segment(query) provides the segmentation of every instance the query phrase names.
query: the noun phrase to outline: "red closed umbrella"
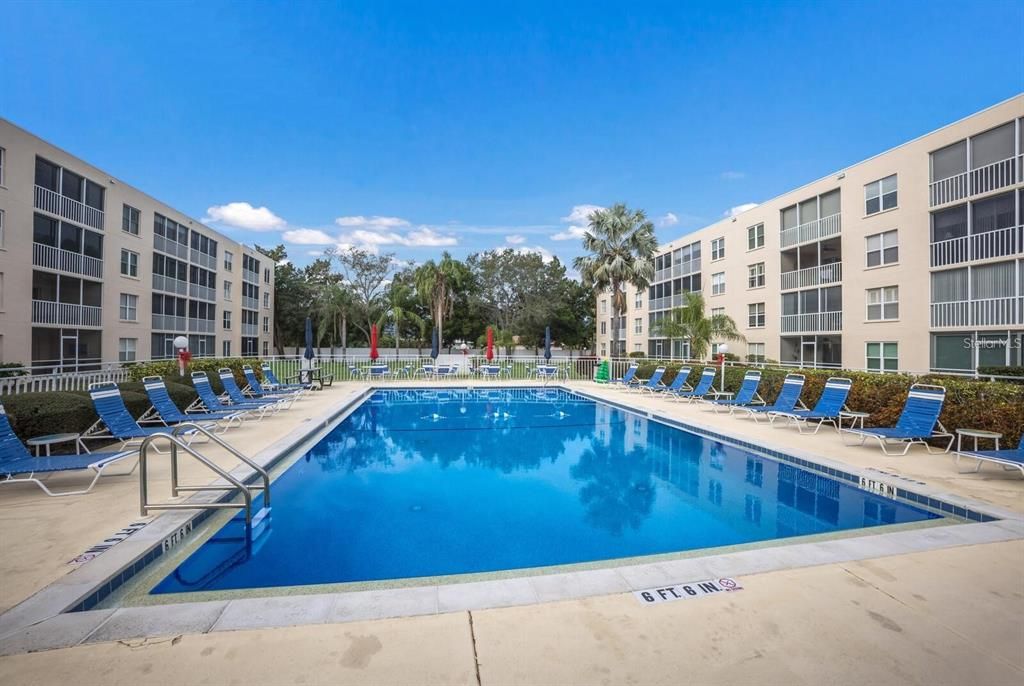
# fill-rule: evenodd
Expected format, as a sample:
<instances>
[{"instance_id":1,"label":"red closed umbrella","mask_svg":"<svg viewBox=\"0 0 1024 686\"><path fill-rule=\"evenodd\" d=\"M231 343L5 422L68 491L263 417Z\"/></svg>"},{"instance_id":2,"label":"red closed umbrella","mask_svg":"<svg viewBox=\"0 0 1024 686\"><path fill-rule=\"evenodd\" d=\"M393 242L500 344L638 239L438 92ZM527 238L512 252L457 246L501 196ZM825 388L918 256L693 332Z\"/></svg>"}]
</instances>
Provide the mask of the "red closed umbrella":
<instances>
[{"instance_id":1,"label":"red closed umbrella","mask_svg":"<svg viewBox=\"0 0 1024 686\"><path fill-rule=\"evenodd\" d=\"M486 333L486 358L489 362L493 360L494 356L493 346L494 344L494 336L492 327L488 327Z\"/></svg>"},{"instance_id":2,"label":"red closed umbrella","mask_svg":"<svg viewBox=\"0 0 1024 686\"><path fill-rule=\"evenodd\" d=\"M376 324L371 326L370 344L371 348L369 357L373 362L380 356L377 349L378 341L378 333Z\"/></svg>"}]
</instances>

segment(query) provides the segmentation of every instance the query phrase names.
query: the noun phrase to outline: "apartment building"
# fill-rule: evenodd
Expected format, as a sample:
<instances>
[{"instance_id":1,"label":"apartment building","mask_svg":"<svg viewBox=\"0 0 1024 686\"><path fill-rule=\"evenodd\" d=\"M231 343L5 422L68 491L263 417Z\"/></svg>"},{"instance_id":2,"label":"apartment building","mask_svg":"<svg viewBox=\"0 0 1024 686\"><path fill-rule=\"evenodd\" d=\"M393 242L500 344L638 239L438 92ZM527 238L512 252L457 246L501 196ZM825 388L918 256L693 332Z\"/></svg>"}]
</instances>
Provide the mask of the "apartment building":
<instances>
[{"instance_id":1,"label":"apartment building","mask_svg":"<svg viewBox=\"0 0 1024 686\"><path fill-rule=\"evenodd\" d=\"M608 293L597 297L597 353L603 355L642 352L651 357L687 357L687 342L658 336L657 323L680 305L685 291L703 292L708 313L723 313L734 319L746 341L727 342L729 351L748 361L770 360L811 367L841 367L850 369L971 371L979 366L1024 364L1024 94L1018 96L658 247L655 278L645 291L627 290L628 311L615 322ZM618 350L613 350L614 330L618 329Z\"/></svg>"},{"instance_id":2,"label":"apartment building","mask_svg":"<svg viewBox=\"0 0 1024 686\"><path fill-rule=\"evenodd\" d=\"M176 357L172 341L178 336L187 336L192 356L266 355L271 352L274 309L274 265L262 254L219 233L103 171L0 118L0 362L30 364L41 373L95 369L104 364Z\"/></svg>"}]
</instances>

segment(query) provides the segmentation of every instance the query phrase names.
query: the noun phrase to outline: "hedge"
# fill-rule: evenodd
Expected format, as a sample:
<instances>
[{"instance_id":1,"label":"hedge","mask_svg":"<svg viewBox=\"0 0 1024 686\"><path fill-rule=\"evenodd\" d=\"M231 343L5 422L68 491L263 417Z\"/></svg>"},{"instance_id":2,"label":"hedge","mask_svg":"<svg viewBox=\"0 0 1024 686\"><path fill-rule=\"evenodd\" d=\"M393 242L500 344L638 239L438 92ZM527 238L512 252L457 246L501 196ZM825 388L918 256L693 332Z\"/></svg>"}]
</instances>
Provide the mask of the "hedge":
<instances>
[{"instance_id":1,"label":"hedge","mask_svg":"<svg viewBox=\"0 0 1024 686\"><path fill-rule=\"evenodd\" d=\"M237 383L243 388L247 385L241 366L248 364L252 366L258 378L262 381L261 362L260 358L192 358L188 365L185 377L180 377L177 360L167 360L137 364L129 368L130 377L134 381L140 381L143 377L157 375L167 378L173 378L181 380L187 379L186 384L191 386L190 373L197 371L205 371L210 379L215 391L220 394L224 391L217 373L219 369L226 367L231 369Z\"/></svg>"},{"instance_id":2,"label":"hedge","mask_svg":"<svg viewBox=\"0 0 1024 686\"><path fill-rule=\"evenodd\" d=\"M891 426L898 420L911 383L930 383L945 386L947 397L940 420L951 433L957 428L975 428L1003 433L1002 446L1011 447L1019 445L1024 429L1024 385L999 381L989 381L934 375L917 377L901 374L883 374L838 370L792 369L767 368L761 370L760 395L769 403L775 401L787 373L799 373L805 375L805 385L801 398L810 407L816 403L828 378L842 376L854 380L847 403L852 410L871 413L864 426ZM747 369L740 366L726 367L726 391L737 392ZM666 371L662 379L665 384L671 384L683 363L664 363ZM640 364L636 376L648 379L660 362L645 362ZM694 364L688 381L694 385L706 365ZM720 376L714 386L720 389Z\"/></svg>"}]
</instances>

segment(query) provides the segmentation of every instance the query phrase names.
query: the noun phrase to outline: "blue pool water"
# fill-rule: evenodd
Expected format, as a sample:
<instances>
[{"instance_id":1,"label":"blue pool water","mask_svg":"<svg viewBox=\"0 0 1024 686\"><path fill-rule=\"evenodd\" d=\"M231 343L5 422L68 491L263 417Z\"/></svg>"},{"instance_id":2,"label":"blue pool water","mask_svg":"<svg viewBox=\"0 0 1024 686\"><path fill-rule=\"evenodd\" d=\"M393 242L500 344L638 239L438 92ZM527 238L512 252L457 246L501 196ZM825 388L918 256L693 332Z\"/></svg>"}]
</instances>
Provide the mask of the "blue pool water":
<instances>
[{"instance_id":1,"label":"blue pool water","mask_svg":"<svg viewBox=\"0 0 1024 686\"><path fill-rule=\"evenodd\" d=\"M548 566L688 550L929 519L938 515L856 489L847 483L766 458L560 390L528 389L423 391L379 390L274 482L271 519L247 541L240 516L231 521L153 589L153 593L253 588L406 578Z\"/></svg>"}]
</instances>

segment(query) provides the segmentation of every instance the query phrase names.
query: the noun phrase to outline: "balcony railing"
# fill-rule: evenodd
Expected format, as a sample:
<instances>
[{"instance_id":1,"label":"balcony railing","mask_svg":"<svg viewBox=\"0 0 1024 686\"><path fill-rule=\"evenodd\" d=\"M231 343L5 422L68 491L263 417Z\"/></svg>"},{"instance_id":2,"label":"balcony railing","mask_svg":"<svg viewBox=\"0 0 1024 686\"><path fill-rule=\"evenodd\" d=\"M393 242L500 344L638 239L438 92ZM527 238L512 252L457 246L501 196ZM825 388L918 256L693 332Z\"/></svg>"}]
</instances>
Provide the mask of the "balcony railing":
<instances>
[{"instance_id":1,"label":"balcony railing","mask_svg":"<svg viewBox=\"0 0 1024 686\"><path fill-rule=\"evenodd\" d=\"M254 271L246 270L242 269L242 275L243 281L258 284L259 282L259 273Z\"/></svg>"},{"instance_id":2,"label":"balcony railing","mask_svg":"<svg viewBox=\"0 0 1024 686\"><path fill-rule=\"evenodd\" d=\"M196 333L215 333L215 320L188 318L188 331Z\"/></svg>"},{"instance_id":3,"label":"balcony railing","mask_svg":"<svg viewBox=\"0 0 1024 686\"><path fill-rule=\"evenodd\" d=\"M102 314L101 307L42 300L32 300L32 323L68 326L80 326L97 327L101 326Z\"/></svg>"},{"instance_id":4,"label":"balcony railing","mask_svg":"<svg viewBox=\"0 0 1024 686\"><path fill-rule=\"evenodd\" d=\"M1017 155L937 181L933 181L929 184L930 198L930 205L935 206L957 201L970 196L989 192L1015 184L1020 177L1019 166L1024 159L1024 155Z\"/></svg>"},{"instance_id":5,"label":"balcony railing","mask_svg":"<svg viewBox=\"0 0 1024 686\"><path fill-rule=\"evenodd\" d=\"M187 295L188 291L188 283L184 281L171 277L157 274L153 274L152 281L153 289L182 295Z\"/></svg>"},{"instance_id":6,"label":"balcony railing","mask_svg":"<svg viewBox=\"0 0 1024 686\"><path fill-rule=\"evenodd\" d=\"M819 240L840 233L841 229L841 213L837 213L781 231L781 244L783 248L811 241Z\"/></svg>"},{"instance_id":7,"label":"balcony railing","mask_svg":"<svg viewBox=\"0 0 1024 686\"><path fill-rule=\"evenodd\" d=\"M990 326L1003 326L1024 324L1024 296L1010 296L1007 297L936 303L931 303L931 327L936 328Z\"/></svg>"},{"instance_id":8,"label":"balcony railing","mask_svg":"<svg viewBox=\"0 0 1024 686\"><path fill-rule=\"evenodd\" d=\"M252 337L258 336L258 324L242 324L241 332L243 336Z\"/></svg>"},{"instance_id":9,"label":"balcony railing","mask_svg":"<svg viewBox=\"0 0 1024 686\"><path fill-rule=\"evenodd\" d=\"M186 317L180 316L160 314L152 314L152 325L154 330L165 331L169 331L178 333L185 332L188 326L188 321Z\"/></svg>"},{"instance_id":10,"label":"balcony railing","mask_svg":"<svg viewBox=\"0 0 1024 686\"><path fill-rule=\"evenodd\" d=\"M931 267L938 267L970 261L1024 254L1024 225L973 234L931 243L930 248Z\"/></svg>"},{"instance_id":11,"label":"balcony railing","mask_svg":"<svg viewBox=\"0 0 1024 686\"><path fill-rule=\"evenodd\" d=\"M652 283L663 281L695 273L701 271L701 261L699 258L677 263L668 268L664 268L656 271Z\"/></svg>"},{"instance_id":12,"label":"balcony railing","mask_svg":"<svg viewBox=\"0 0 1024 686\"><path fill-rule=\"evenodd\" d=\"M78 274L99 279L103 277L103 260L74 252L39 243L33 243L33 265L39 267Z\"/></svg>"},{"instance_id":13,"label":"balcony railing","mask_svg":"<svg viewBox=\"0 0 1024 686\"><path fill-rule=\"evenodd\" d=\"M246 309L254 310L258 310L259 306L258 299L249 297L242 297L242 307Z\"/></svg>"},{"instance_id":14,"label":"balcony railing","mask_svg":"<svg viewBox=\"0 0 1024 686\"><path fill-rule=\"evenodd\" d=\"M781 273L781 288L784 290L838 283L842 278L841 262L837 262Z\"/></svg>"},{"instance_id":15,"label":"balcony railing","mask_svg":"<svg viewBox=\"0 0 1024 686\"><path fill-rule=\"evenodd\" d=\"M837 311L786 315L781 316L781 332L786 333L793 333L834 332L842 330L842 311Z\"/></svg>"},{"instance_id":16,"label":"balcony railing","mask_svg":"<svg viewBox=\"0 0 1024 686\"><path fill-rule=\"evenodd\" d=\"M34 208L54 214L68 220L100 230L104 230L104 212L74 199L62 195L49 189L36 185L34 196Z\"/></svg>"},{"instance_id":17,"label":"balcony railing","mask_svg":"<svg viewBox=\"0 0 1024 686\"><path fill-rule=\"evenodd\" d=\"M217 262L216 258L195 249L190 249L190 259L192 263L216 272Z\"/></svg>"},{"instance_id":18,"label":"balcony railing","mask_svg":"<svg viewBox=\"0 0 1024 686\"><path fill-rule=\"evenodd\" d=\"M154 234L153 246L157 250L187 261L189 254L189 249L187 246L168 239L160 235Z\"/></svg>"},{"instance_id":19,"label":"balcony railing","mask_svg":"<svg viewBox=\"0 0 1024 686\"><path fill-rule=\"evenodd\" d=\"M188 287L189 295L192 297L209 301L216 301L216 293L215 289L205 286L199 284L189 283Z\"/></svg>"}]
</instances>

